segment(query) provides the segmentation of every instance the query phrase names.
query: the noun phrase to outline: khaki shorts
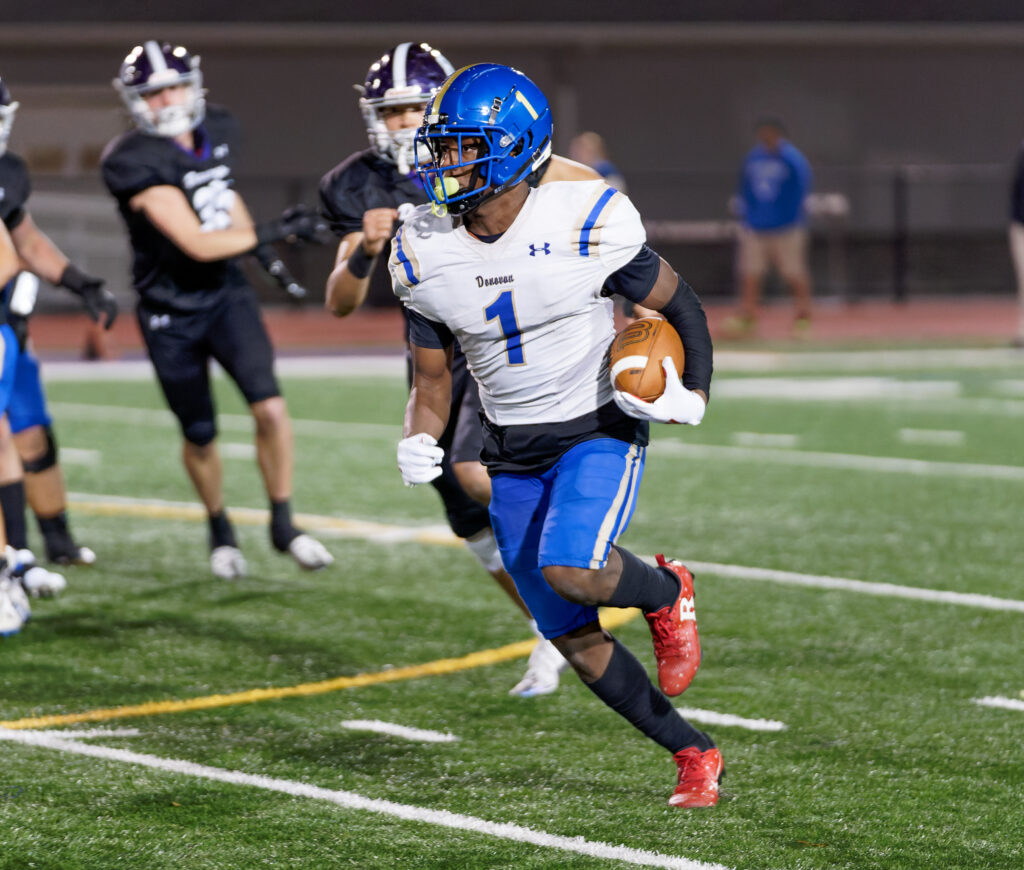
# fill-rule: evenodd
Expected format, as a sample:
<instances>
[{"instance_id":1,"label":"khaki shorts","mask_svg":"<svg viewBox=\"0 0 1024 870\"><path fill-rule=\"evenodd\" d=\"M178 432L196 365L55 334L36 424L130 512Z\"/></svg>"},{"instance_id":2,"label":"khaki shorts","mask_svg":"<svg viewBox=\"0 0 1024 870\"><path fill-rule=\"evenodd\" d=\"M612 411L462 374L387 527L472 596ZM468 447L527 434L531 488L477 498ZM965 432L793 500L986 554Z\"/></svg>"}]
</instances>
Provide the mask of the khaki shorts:
<instances>
[{"instance_id":1,"label":"khaki shorts","mask_svg":"<svg viewBox=\"0 0 1024 870\"><path fill-rule=\"evenodd\" d=\"M806 258L807 254L807 230L802 227L795 227L776 232L758 232L746 227L741 227L739 236L738 255L738 266L740 274L746 276L761 276L767 271L770 265L774 265L783 278L790 280L809 277Z\"/></svg>"}]
</instances>

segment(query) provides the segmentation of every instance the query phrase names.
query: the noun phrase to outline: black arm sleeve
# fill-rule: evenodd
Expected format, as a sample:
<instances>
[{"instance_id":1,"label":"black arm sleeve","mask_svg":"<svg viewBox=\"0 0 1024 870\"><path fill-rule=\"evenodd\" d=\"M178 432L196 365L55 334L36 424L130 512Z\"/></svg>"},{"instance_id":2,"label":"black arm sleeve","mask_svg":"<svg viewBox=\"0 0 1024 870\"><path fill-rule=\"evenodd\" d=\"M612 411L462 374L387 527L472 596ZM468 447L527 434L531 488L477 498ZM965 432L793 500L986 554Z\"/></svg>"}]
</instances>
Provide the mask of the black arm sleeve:
<instances>
[{"instance_id":1,"label":"black arm sleeve","mask_svg":"<svg viewBox=\"0 0 1024 870\"><path fill-rule=\"evenodd\" d=\"M620 295L634 303L641 304L649 294L659 275L661 261L659 255L644 244L638 254L626 265L609 275L601 292L602 296Z\"/></svg>"},{"instance_id":2,"label":"black arm sleeve","mask_svg":"<svg viewBox=\"0 0 1024 870\"><path fill-rule=\"evenodd\" d=\"M443 324L429 319L423 315L407 307L409 335L409 343L426 348L448 348L454 341L454 337L450 330Z\"/></svg>"},{"instance_id":3,"label":"black arm sleeve","mask_svg":"<svg viewBox=\"0 0 1024 870\"><path fill-rule=\"evenodd\" d=\"M712 372L712 343L707 324L706 315L694 290L679 276L675 294L659 311L675 329L681 339L686 354L682 382L689 390L700 389L709 397Z\"/></svg>"},{"instance_id":4,"label":"black arm sleeve","mask_svg":"<svg viewBox=\"0 0 1024 870\"><path fill-rule=\"evenodd\" d=\"M1018 152L1011 190L1011 219L1016 222L1020 223L1024 223L1024 145Z\"/></svg>"}]
</instances>

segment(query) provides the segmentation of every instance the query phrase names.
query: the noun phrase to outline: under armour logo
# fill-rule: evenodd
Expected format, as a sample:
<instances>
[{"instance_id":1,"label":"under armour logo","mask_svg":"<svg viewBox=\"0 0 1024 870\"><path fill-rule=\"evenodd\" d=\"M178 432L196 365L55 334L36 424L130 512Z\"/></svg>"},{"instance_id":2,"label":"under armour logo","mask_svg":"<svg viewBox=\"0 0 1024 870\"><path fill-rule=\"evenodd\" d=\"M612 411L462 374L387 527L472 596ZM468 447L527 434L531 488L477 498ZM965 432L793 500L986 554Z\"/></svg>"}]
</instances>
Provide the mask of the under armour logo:
<instances>
[{"instance_id":1,"label":"under armour logo","mask_svg":"<svg viewBox=\"0 0 1024 870\"><path fill-rule=\"evenodd\" d=\"M170 314L152 314L149 319L149 328L154 331L164 328L169 327L171 323L171 319Z\"/></svg>"},{"instance_id":2,"label":"under armour logo","mask_svg":"<svg viewBox=\"0 0 1024 870\"><path fill-rule=\"evenodd\" d=\"M229 146L226 144L219 144L213 148L212 155L215 159L223 159L229 154Z\"/></svg>"},{"instance_id":3,"label":"under armour logo","mask_svg":"<svg viewBox=\"0 0 1024 870\"><path fill-rule=\"evenodd\" d=\"M550 247L550 243L545 243L541 246L537 246L531 243L529 246L530 250L530 256L533 257L540 253L547 255L551 254Z\"/></svg>"}]
</instances>

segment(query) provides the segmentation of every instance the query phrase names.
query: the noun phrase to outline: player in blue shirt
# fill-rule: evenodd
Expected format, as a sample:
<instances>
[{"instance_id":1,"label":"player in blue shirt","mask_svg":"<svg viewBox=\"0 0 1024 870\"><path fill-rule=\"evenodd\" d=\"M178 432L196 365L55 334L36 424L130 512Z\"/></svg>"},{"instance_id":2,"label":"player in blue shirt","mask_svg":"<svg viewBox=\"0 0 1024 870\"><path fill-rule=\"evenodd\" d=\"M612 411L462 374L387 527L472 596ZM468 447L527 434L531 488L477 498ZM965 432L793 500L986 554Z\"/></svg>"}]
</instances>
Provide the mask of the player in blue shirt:
<instances>
[{"instance_id":1,"label":"player in blue shirt","mask_svg":"<svg viewBox=\"0 0 1024 870\"><path fill-rule=\"evenodd\" d=\"M812 174L809 163L800 151L785 138L785 128L777 119L765 118L758 122L755 129L757 143L746 156L740 174L737 195L741 211L738 270L741 277L739 318L732 323L740 332L751 333L756 328L763 283L769 267L774 266L789 286L796 302L794 329L802 332L809 326L812 310L810 273L807 264L807 239L805 202L812 185Z\"/></svg>"}]
</instances>

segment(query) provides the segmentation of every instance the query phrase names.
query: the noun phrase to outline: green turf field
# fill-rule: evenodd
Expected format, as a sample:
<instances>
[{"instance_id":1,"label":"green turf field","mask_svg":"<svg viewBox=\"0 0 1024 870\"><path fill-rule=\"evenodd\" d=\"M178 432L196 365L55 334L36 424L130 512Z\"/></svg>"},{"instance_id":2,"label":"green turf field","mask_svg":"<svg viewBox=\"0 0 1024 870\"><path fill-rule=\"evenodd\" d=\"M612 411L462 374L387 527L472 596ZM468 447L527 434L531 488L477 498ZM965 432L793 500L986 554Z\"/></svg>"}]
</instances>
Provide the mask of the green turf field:
<instances>
[{"instance_id":1,"label":"green turf field","mask_svg":"<svg viewBox=\"0 0 1024 870\"><path fill-rule=\"evenodd\" d=\"M297 511L308 515L338 559L330 571L306 575L271 549L259 514L239 516L250 577L230 584L209 577L204 526L180 464L178 435L152 382L50 383L77 536L100 554L97 567L69 569L65 596L35 603L33 620L20 635L0 643L0 720L16 727L0 737L0 868L72 870L123 868L509 868L720 867L766 870L1022 868L1024 856L1024 359L996 355L988 362L922 364L867 355L793 359L755 372L732 360L720 368L706 421L699 428L659 427L654 433L638 509L623 545L647 557L662 551L697 564L697 607L704 650L703 669L676 706L699 710L727 760L722 802L714 810L678 811L665 805L675 779L672 760L605 708L569 674L555 695L523 701L506 695L526 667L522 652L485 654L530 638L523 620L463 548L449 545L434 492L403 487L393 459L406 392L398 377L283 379L297 431ZM221 384L228 504L265 509L241 401ZM450 734L453 740L435 743L345 726L356 719ZM653 669L649 634L636 617L614 631ZM418 667L462 657L442 674Z\"/></svg>"}]
</instances>

